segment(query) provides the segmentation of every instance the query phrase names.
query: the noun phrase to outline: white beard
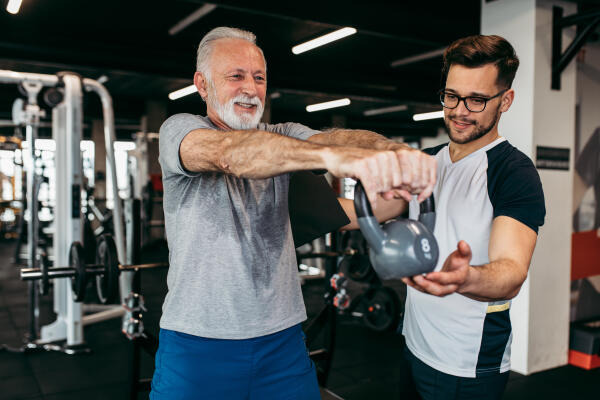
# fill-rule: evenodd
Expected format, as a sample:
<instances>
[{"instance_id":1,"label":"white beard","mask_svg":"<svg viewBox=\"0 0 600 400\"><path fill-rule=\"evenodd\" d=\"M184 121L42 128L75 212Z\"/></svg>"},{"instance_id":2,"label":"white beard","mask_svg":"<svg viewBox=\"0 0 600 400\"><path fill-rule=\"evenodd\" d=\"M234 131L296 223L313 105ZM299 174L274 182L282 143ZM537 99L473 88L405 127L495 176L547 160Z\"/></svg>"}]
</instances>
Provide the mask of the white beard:
<instances>
[{"instance_id":1,"label":"white beard","mask_svg":"<svg viewBox=\"0 0 600 400\"><path fill-rule=\"evenodd\" d=\"M209 83L208 88L207 103L217 114L219 118L233 130L240 130L255 129L260 121L264 111L264 107L258 97L251 97L241 94L231 99L225 104L220 104L217 99L216 91L211 83ZM235 103L242 103L251 104L256 106L256 110L254 114L245 113L240 115L235 112Z\"/></svg>"}]
</instances>

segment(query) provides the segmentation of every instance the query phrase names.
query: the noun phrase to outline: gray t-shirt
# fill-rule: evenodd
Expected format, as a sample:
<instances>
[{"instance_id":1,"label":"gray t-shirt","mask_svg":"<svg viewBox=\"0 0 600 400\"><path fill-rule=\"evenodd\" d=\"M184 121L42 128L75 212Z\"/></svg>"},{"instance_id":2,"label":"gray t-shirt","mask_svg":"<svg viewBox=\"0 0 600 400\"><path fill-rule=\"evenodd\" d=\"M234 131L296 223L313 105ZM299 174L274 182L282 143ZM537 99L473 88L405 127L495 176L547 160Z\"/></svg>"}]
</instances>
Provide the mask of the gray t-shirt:
<instances>
[{"instance_id":1,"label":"gray t-shirt","mask_svg":"<svg viewBox=\"0 0 600 400\"><path fill-rule=\"evenodd\" d=\"M218 129L208 118L189 114L177 114L166 120L160 128L160 161L164 190L163 204L169 252L168 292L164 304L160 327L207 338L234 339L252 338L277 332L304 321L306 316L297 270L297 264L288 212L289 173L266 179L245 179L217 172L191 173L183 168L179 156L179 147L184 137L191 131L197 129ZM286 123L274 125L260 123L258 129L304 140L318 132L297 123Z\"/></svg>"}]
</instances>

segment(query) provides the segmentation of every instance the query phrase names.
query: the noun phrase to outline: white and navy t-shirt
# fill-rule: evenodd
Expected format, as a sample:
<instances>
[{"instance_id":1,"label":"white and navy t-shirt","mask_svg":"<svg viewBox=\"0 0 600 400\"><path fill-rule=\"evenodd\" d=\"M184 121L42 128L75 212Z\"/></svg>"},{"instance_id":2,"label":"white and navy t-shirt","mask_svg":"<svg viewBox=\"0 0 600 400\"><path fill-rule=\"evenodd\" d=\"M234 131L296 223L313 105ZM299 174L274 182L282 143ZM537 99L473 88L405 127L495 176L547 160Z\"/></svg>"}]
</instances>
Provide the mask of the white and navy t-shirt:
<instances>
[{"instance_id":1,"label":"white and navy t-shirt","mask_svg":"<svg viewBox=\"0 0 600 400\"><path fill-rule=\"evenodd\" d=\"M436 223L434 232L440 248L440 255L436 270L440 270L448 255L455 250L458 242L463 239L471 246L472 254L471 266L489 263L488 246L493 219L499 216L507 216L519 221L536 232L543 223L545 215L544 197L539 176L531 160L502 137L456 162L451 162L448 144L424 150L428 154L435 156L438 164L438 179L433 192L436 205ZM424 363L444 373L464 377L477 377L509 371L510 365L510 348L512 336L509 314L510 301L492 302L477 301L456 293L443 298L423 293L409 287L407 297L403 331L408 349ZM419 211L418 205L414 199L409 206L410 218L417 218Z\"/></svg>"}]
</instances>

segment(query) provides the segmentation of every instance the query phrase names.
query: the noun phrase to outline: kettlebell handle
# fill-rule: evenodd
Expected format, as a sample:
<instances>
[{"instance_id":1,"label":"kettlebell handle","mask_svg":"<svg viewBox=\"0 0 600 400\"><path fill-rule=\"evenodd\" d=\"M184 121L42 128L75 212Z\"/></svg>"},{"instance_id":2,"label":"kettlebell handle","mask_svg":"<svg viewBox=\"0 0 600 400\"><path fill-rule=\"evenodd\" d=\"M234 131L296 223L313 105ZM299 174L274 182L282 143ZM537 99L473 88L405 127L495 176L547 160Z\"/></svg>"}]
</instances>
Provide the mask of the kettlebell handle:
<instances>
[{"instance_id":1,"label":"kettlebell handle","mask_svg":"<svg viewBox=\"0 0 600 400\"><path fill-rule=\"evenodd\" d=\"M436 215L435 212L435 205L433 193L420 204L420 212L418 220L426 226L432 233L434 232Z\"/></svg>"},{"instance_id":2,"label":"kettlebell handle","mask_svg":"<svg viewBox=\"0 0 600 400\"><path fill-rule=\"evenodd\" d=\"M357 181L354 190L354 204L358 222L360 229L371 248L376 252L380 252L386 239L386 235L374 215L372 209L371 205L368 199L361 182Z\"/></svg>"},{"instance_id":3,"label":"kettlebell handle","mask_svg":"<svg viewBox=\"0 0 600 400\"><path fill-rule=\"evenodd\" d=\"M420 214L433 213L435 213L435 204L433 194L431 194L431 195L422 202L421 201L420 208Z\"/></svg>"},{"instance_id":4,"label":"kettlebell handle","mask_svg":"<svg viewBox=\"0 0 600 400\"><path fill-rule=\"evenodd\" d=\"M357 180L354 190L354 203L356 212L358 218L365 217L369 217L374 216L371 205L367 197L363 186L361 182ZM435 203L434 199L433 194L420 203L420 215L431 213L435 213Z\"/></svg>"},{"instance_id":5,"label":"kettlebell handle","mask_svg":"<svg viewBox=\"0 0 600 400\"><path fill-rule=\"evenodd\" d=\"M357 181L354 190L354 200L355 210L358 218L370 217L374 216L371 205L369 201L361 181Z\"/></svg>"}]
</instances>

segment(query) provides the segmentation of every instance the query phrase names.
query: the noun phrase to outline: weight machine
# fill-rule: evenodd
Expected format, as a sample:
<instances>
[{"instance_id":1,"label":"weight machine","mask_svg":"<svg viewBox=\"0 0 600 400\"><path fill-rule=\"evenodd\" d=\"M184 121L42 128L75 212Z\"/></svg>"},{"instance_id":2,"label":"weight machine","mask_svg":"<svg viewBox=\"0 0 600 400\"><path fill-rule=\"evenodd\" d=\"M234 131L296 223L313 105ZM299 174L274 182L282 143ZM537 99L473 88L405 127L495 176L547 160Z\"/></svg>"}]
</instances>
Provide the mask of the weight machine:
<instances>
[{"instance_id":1,"label":"weight machine","mask_svg":"<svg viewBox=\"0 0 600 400\"><path fill-rule=\"evenodd\" d=\"M44 116L44 112L37 103L37 97L43 87L52 88L46 97L52 101L52 136L56 144L55 160L56 172L56 202L54 226L54 264L67 265L71 242L83 240L83 225L81 207L81 192L83 185L82 163L80 149L83 126L83 91L92 92L99 96L102 104L107 164L113 183L111 188L114 200L114 226L118 259L124 261L126 254L123 221L123 212L118 193L114 151L115 132L112 99L105 87L97 81L66 72L53 75L28 73L0 70L0 83L21 85L27 96L27 102L14 102L13 117L15 123L26 128L26 138L29 144L29 152L31 163L27 176L28 232L28 255L29 267L47 270L48 266L41 263L37 247L38 224L36 183L39 179L35 172L35 142L40 124L40 118ZM41 334L38 325L39 308L38 303L39 288L43 293L48 284L47 280L40 285L29 281L30 311L30 325L28 341L23 350L44 350L59 351L71 354L88 351L84 344L83 326L123 315L122 306L88 306L76 301L69 279L62 278L54 281L54 310L58 316L54 322L41 328ZM119 285L122 299L130 292L132 276L127 272L120 275ZM52 342L66 341L63 347ZM100 311L84 316L84 311Z\"/></svg>"}]
</instances>

